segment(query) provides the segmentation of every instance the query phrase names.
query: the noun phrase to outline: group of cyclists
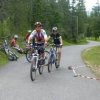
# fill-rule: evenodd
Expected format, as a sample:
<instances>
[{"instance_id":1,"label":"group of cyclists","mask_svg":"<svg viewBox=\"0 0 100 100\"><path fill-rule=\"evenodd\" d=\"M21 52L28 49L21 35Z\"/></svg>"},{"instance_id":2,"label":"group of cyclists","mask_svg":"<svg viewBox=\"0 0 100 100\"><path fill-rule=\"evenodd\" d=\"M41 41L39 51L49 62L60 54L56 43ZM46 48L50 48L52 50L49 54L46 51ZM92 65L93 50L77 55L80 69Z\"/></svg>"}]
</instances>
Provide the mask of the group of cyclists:
<instances>
[{"instance_id":1,"label":"group of cyclists","mask_svg":"<svg viewBox=\"0 0 100 100\"><path fill-rule=\"evenodd\" d=\"M46 31L43 29L42 24L41 22L37 22L34 24L35 28L33 31L29 30L25 38L27 45L30 45L30 42L32 41L34 42L32 42L34 46L35 44L35 43L39 46L47 46L48 44L48 42L51 38L53 43L53 44L58 45L60 46L57 46L58 61L59 65L58 66L60 65L61 53L61 48L63 44L62 36L59 34L58 29L57 27L53 27L52 30L52 31L49 36L47 36ZM11 41L11 46L18 50L19 51L23 52L23 51L19 46L19 44L18 46L16 42L18 38L18 37L16 34L13 39ZM42 52L44 52L43 48L41 51Z\"/></svg>"}]
</instances>

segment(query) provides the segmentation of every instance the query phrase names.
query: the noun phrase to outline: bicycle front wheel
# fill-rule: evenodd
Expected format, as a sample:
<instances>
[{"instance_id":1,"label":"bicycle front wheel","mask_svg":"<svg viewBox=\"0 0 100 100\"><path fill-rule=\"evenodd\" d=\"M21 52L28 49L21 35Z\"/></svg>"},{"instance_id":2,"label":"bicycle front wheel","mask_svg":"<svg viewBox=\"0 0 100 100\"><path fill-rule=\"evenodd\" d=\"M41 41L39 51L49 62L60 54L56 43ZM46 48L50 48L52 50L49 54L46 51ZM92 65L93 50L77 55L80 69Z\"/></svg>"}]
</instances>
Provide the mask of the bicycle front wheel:
<instances>
[{"instance_id":1,"label":"bicycle front wheel","mask_svg":"<svg viewBox=\"0 0 100 100\"><path fill-rule=\"evenodd\" d=\"M45 58L45 66L49 66L48 65L49 56L50 56L48 51L45 50L44 52Z\"/></svg>"},{"instance_id":2,"label":"bicycle front wheel","mask_svg":"<svg viewBox=\"0 0 100 100\"><path fill-rule=\"evenodd\" d=\"M32 81L34 81L36 77L36 59L35 57L32 61L30 71L30 77Z\"/></svg>"},{"instance_id":3,"label":"bicycle front wheel","mask_svg":"<svg viewBox=\"0 0 100 100\"><path fill-rule=\"evenodd\" d=\"M39 73L40 75L43 74L43 65L39 65L38 68L39 66L38 70L39 68Z\"/></svg>"},{"instance_id":4,"label":"bicycle front wheel","mask_svg":"<svg viewBox=\"0 0 100 100\"><path fill-rule=\"evenodd\" d=\"M56 68L59 68L58 56L56 53L55 65Z\"/></svg>"},{"instance_id":5,"label":"bicycle front wheel","mask_svg":"<svg viewBox=\"0 0 100 100\"><path fill-rule=\"evenodd\" d=\"M51 72L52 68L52 58L51 55L48 61L48 72Z\"/></svg>"}]
</instances>

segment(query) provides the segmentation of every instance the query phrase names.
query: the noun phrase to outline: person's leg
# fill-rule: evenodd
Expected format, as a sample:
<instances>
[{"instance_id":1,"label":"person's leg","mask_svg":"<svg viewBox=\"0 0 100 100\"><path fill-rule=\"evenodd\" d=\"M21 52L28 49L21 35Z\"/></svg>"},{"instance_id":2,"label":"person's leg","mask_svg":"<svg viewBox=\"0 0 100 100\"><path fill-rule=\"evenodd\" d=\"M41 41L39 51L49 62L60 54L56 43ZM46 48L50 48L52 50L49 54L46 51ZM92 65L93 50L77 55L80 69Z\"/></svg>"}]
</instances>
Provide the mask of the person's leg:
<instances>
[{"instance_id":1,"label":"person's leg","mask_svg":"<svg viewBox=\"0 0 100 100\"><path fill-rule=\"evenodd\" d=\"M58 65L60 65L61 55L61 48L59 48L61 47L57 48L57 54L58 56L57 55L58 59Z\"/></svg>"},{"instance_id":2,"label":"person's leg","mask_svg":"<svg viewBox=\"0 0 100 100\"><path fill-rule=\"evenodd\" d=\"M23 50L21 48L17 47L12 47L16 50L18 51L16 52L23 53Z\"/></svg>"}]
</instances>

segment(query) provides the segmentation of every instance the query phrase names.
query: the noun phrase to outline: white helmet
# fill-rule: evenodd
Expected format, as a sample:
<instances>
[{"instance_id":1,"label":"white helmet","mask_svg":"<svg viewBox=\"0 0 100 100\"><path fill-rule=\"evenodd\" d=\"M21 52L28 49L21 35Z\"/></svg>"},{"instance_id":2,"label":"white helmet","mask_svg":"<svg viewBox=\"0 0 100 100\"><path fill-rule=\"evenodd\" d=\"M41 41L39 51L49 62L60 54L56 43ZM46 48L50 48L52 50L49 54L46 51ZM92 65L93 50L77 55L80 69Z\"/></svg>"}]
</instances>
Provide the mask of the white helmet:
<instances>
[{"instance_id":1,"label":"white helmet","mask_svg":"<svg viewBox=\"0 0 100 100\"><path fill-rule=\"evenodd\" d=\"M14 35L14 38L18 38L18 35Z\"/></svg>"},{"instance_id":2,"label":"white helmet","mask_svg":"<svg viewBox=\"0 0 100 100\"><path fill-rule=\"evenodd\" d=\"M38 26L42 26L42 23L40 22L35 22L35 24L33 25L37 26L40 25Z\"/></svg>"},{"instance_id":3,"label":"white helmet","mask_svg":"<svg viewBox=\"0 0 100 100\"><path fill-rule=\"evenodd\" d=\"M30 33L33 31L29 30L27 31Z\"/></svg>"},{"instance_id":4,"label":"white helmet","mask_svg":"<svg viewBox=\"0 0 100 100\"><path fill-rule=\"evenodd\" d=\"M52 30L53 31L57 31L57 27L53 27Z\"/></svg>"}]
</instances>

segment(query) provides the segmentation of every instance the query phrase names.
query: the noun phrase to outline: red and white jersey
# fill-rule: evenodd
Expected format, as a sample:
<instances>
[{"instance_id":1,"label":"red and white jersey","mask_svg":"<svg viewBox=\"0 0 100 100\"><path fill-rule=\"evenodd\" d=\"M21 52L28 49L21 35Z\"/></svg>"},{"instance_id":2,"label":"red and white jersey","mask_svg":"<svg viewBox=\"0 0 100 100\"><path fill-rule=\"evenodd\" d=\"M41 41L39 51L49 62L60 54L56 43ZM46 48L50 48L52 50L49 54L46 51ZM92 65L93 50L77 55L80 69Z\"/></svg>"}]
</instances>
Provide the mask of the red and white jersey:
<instances>
[{"instance_id":1,"label":"red and white jersey","mask_svg":"<svg viewBox=\"0 0 100 100\"><path fill-rule=\"evenodd\" d=\"M38 41L39 43L41 42L45 42L45 40L47 37L47 35L44 29L41 29L41 32L39 33L35 30L33 30L33 31L30 35L28 40L32 40L34 37L37 43Z\"/></svg>"}]
</instances>

